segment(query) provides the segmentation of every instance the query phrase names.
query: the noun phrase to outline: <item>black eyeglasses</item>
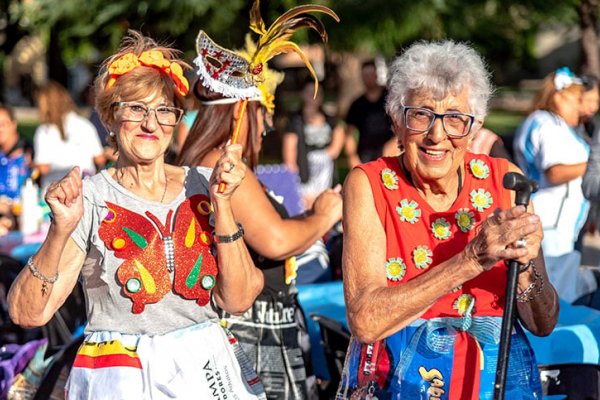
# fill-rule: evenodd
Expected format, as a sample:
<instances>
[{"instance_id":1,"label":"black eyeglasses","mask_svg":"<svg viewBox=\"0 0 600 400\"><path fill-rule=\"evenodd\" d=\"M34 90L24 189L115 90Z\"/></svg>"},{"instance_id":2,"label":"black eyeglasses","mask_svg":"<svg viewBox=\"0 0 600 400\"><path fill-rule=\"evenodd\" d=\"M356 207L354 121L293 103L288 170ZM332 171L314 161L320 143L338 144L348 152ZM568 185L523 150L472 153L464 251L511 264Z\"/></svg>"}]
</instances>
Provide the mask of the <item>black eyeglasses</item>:
<instances>
[{"instance_id":1,"label":"black eyeglasses","mask_svg":"<svg viewBox=\"0 0 600 400\"><path fill-rule=\"evenodd\" d=\"M411 130L422 133L430 130L438 118L441 119L444 130L448 136L458 138L463 137L469 134L475 120L475 116L468 114L455 112L441 113L436 113L429 109L402 105L405 127Z\"/></svg>"},{"instance_id":2,"label":"black eyeglasses","mask_svg":"<svg viewBox=\"0 0 600 400\"><path fill-rule=\"evenodd\" d=\"M121 119L133 122L142 122L149 116L150 112L154 112L158 123L165 126L176 126L183 114L184 110L175 107L163 106L159 106L155 108L151 108L144 104L139 102L115 102L111 106L121 108Z\"/></svg>"}]
</instances>

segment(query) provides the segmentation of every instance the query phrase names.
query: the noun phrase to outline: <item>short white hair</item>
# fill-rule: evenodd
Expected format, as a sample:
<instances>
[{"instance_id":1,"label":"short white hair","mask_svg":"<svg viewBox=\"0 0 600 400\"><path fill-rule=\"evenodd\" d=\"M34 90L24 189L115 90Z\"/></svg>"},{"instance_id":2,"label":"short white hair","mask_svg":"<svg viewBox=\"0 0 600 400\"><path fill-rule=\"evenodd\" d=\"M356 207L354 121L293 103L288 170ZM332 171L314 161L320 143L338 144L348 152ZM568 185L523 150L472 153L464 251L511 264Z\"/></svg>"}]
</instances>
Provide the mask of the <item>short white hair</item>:
<instances>
[{"instance_id":1,"label":"short white hair","mask_svg":"<svg viewBox=\"0 0 600 400\"><path fill-rule=\"evenodd\" d=\"M426 42L422 41L412 45L400 56L395 59L390 69L390 75L386 105L386 111L391 116L398 116L401 111L402 99L407 97L413 91L423 91L431 93L436 99L442 99L452 94L459 94L463 89L468 89L470 113L482 118L488 113L488 102L493 90L490 80L490 74L481 56L471 47L465 44L449 40L438 42Z\"/></svg>"}]
</instances>

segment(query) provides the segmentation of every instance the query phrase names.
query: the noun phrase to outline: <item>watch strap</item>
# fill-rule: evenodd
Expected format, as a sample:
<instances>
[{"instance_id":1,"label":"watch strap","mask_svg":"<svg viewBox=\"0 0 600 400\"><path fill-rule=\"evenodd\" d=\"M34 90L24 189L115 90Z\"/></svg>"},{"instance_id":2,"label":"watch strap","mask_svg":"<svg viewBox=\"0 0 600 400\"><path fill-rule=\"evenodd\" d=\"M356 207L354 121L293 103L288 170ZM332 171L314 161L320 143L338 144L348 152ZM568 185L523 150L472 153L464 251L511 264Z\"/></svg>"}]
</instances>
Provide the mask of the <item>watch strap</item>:
<instances>
[{"instance_id":1,"label":"watch strap","mask_svg":"<svg viewBox=\"0 0 600 400\"><path fill-rule=\"evenodd\" d=\"M218 235L215 233L213 233L213 239L215 243L230 243L235 241L243 237L244 233L243 226L239 223L237 223L238 229L239 230L231 235Z\"/></svg>"}]
</instances>

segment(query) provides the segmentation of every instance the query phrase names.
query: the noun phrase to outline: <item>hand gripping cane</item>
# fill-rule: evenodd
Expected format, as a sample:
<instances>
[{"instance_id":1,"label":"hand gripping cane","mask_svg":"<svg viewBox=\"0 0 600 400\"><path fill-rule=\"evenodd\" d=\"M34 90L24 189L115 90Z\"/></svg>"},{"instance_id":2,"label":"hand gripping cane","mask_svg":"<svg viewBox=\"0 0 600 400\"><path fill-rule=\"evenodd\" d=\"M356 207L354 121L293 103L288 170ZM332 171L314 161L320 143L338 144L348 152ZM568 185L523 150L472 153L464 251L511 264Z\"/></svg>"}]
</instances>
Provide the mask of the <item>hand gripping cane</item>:
<instances>
[{"instance_id":1,"label":"hand gripping cane","mask_svg":"<svg viewBox=\"0 0 600 400\"><path fill-rule=\"evenodd\" d=\"M501 333L497 364L495 379L494 396L494 400L504 400L505 386L512 331L516 316L515 303L519 263L515 260L510 260L508 268L508 273L506 285L505 304L501 329ZM527 207L531 193L537 192L538 186L537 182L528 179L522 175L514 172L508 172L503 179L503 185L505 189L516 191L515 205L522 205Z\"/></svg>"}]
</instances>

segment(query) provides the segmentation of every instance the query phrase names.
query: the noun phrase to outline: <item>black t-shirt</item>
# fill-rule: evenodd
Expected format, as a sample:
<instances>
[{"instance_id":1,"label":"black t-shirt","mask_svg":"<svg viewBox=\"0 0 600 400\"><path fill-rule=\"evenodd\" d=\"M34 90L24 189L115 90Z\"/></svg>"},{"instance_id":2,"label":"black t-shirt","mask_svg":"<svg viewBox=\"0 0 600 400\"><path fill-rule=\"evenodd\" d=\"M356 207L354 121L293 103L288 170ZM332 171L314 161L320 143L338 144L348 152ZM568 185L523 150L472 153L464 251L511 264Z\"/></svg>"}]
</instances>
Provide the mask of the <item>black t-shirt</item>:
<instances>
[{"instance_id":1,"label":"black t-shirt","mask_svg":"<svg viewBox=\"0 0 600 400\"><path fill-rule=\"evenodd\" d=\"M355 100L350 107L346 120L347 123L356 127L359 132L359 138L357 151L360 158L361 162L365 163L377 159L382 155L383 145L393 137L393 133L391 129L391 120L385 110L385 99L388 92L384 91L379 99L375 102L370 102L364 95Z\"/></svg>"}]
</instances>

